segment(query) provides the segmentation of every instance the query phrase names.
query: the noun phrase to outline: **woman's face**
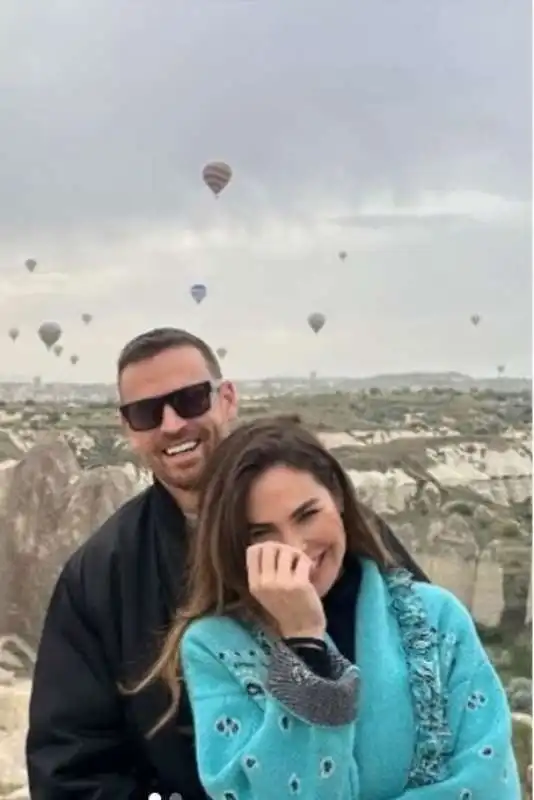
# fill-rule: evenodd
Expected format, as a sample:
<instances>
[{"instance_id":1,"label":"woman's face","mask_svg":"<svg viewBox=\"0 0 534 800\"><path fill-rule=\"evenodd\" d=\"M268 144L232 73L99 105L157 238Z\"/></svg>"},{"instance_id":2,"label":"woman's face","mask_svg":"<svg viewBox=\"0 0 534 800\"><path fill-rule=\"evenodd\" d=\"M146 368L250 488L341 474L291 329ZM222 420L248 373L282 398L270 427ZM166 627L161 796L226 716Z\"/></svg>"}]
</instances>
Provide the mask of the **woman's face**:
<instances>
[{"instance_id":1,"label":"woman's face","mask_svg":"<svg viewBox=\"0 0 534 800\"><path fill-rule=\"evenodd\" d=\"M331 493L309 473L279 465L269 468L253 482L248 500L247 513L251 537L253 542L274 541L289 545L305 553L315 563L310 578L319 595L324 596L334 583L340 571L346 548L345 533L338 503Z\"/></svg>"}]
</instances>

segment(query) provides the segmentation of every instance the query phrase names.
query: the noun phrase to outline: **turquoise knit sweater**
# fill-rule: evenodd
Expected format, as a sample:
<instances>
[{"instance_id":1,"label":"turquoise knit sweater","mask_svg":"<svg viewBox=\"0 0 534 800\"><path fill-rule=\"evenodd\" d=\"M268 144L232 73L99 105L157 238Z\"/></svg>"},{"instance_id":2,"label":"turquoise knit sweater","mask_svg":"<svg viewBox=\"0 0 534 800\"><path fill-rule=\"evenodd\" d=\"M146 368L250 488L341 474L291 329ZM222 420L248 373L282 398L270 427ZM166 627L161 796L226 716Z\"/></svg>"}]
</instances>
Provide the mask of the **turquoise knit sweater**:
<instances>
[{"instance_id":1,"label":"turquoise knit sweater","mask_svg":"<svg viewBox=\"0 0 534 800\"><path fill-rule=\"evenodd\" d=\"M405 570L396 570L384 576L371 561L362 560L363 574L356 616L356 667L347 662L329 642L332 674L328 681L315 675L282 643L270 640L259 631L248 629L230 618L212 617L194 622L185 633L180 654L194 718L197 758L201 781L209 797L218 800L388 800L520 800L519 780L511 745L511 720L504 690L481 645L468 612L452 594L436 586L413 582Z\"/></svg>"}]
</instances>

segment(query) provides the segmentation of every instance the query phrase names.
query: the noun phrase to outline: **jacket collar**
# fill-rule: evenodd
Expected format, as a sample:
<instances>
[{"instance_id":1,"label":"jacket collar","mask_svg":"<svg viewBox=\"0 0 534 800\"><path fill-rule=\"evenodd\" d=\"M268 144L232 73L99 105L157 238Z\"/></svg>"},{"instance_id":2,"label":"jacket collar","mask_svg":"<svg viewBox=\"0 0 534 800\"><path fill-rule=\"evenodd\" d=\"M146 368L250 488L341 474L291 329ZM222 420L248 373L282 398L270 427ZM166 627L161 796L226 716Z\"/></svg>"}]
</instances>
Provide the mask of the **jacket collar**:
<instances>
[{"instance_id":1,"label":"jacket collar","mask_svg":"<svg viewBox=\"0 0 534 800\"><path fill-rule=\"evenodd\" d=\"M166 488L159 481L155 481L152 490L152 511L149 524L154 528L152 532L155 542L164 602L169 615L173 616L183 598L187 575L187 563L189 546L189 530L184 513Z\"/></svg>"}]
</instances>

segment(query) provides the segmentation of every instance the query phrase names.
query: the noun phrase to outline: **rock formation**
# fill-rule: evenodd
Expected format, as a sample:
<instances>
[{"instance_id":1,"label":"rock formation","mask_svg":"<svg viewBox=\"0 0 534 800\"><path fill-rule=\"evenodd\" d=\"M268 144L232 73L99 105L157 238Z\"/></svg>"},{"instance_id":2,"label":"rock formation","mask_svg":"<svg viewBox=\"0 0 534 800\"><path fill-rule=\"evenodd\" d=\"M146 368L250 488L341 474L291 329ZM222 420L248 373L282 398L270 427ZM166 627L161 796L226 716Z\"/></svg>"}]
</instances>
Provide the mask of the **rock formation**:
<instances>
[{"instance_id":1,"label":"rock formation","mask_svg":"<svg viewBox=\"0 0 534 800\"><path fill-rule=\"evenodd\" d=\"M31 673L44 615L55 582L66 559L121 503L149 482L149 476L132 464L113 461L120 449L110 440L106 446L114 464L82 469L79 458L87 465L102 463L93 454L94 440L86 435L77 437L48 434L28 448L22 440L15 443L22 457L0 462L0 799L18 800L26 798L23 751ZM457 594L482 624L495 628L504 617L524 631L531 595L529 562L531 549L529 523L514 518L513 503L529 504L523 478L529 473L528 458L505 456L516 464L516 476L503 475L503 467L487 451L483 458L494 467L490 477L480 479L480 470L470 473L467 482L461 482L458 452L453 472L451 454L432 457L434 466L423 469L413 462L381 472L373 469L349 470L361 498L385 516L433 580ZM512 694L519 711L529 702L528 685L515 685ZM462 456L466 464L476 456L466 450Z\"/></svg>"},{"instance_id":2,"label":"rock formation","mask_svg":"<svg viewBox=\"0 0 534 800\"><path fill-rule=\"evenodd\" d=\"M0 512L0 636L16 633L35 649L38 642L45 612L54 584L64 563L76 547L135 490L136 482L127 472L118 467L100 468L83 472L67 443L55 437L49 438L34 447L15 465L4 471L3 503Z\"/></svg>"}]
</instances>

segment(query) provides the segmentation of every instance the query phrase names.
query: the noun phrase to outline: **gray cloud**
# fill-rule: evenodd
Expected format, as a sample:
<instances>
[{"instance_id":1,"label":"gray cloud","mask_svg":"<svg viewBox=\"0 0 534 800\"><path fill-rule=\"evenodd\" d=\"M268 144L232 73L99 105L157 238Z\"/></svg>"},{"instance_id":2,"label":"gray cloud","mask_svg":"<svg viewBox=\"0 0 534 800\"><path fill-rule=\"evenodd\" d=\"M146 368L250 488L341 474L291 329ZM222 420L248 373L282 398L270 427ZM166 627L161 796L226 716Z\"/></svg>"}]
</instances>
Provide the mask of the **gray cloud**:
<instances>
[{"instance_id":1,"label":"gray cloud","mask_svg":"<svg viewBox=\"0 0 534 800\"><path fill-rule=\"evenodd\" d=\"M113 371L95 352L99 344L111 353L141 327L177 317L234 347L234 369L241 373L288 370L376 371L397 364L399 369L436 365L483 370L502 360L524 372L530 357L530 225L520 204L530 202L530 6L526 1L464 0L355 3L350 0L276 0L175 2L171 0L70 3L4 0L0 10L0 278L3 288L0 313L12 322L14 298L20 298L17 314L29 327L46 314L65 318L90 377ZM211 158L229 160L236 178L216 205L199 178L203 163ZM478 305L487 322L484 349L467 354L459 322ZM310 342L301 320L317 305L331 314L323 335ZM75 318L89 301L100 320L90 344L76 331ZM187 293L189 281L210 279L210 305L192 308ZM30 254L41 260L34 291L17 266ZM19 349L33 371L39 367L39 352L21 338ZM445 199L446 209L426 208L428 192ZM496 214L485 216L483 197L495 199ZM391 357L385 342L403 343L402 352ZM341 268L334 255L343 247L350 257ZM13 358L14 349L0 344L1 357ZM353 354L359 340L366 354Z\"/></svg>"}]
</instances>

